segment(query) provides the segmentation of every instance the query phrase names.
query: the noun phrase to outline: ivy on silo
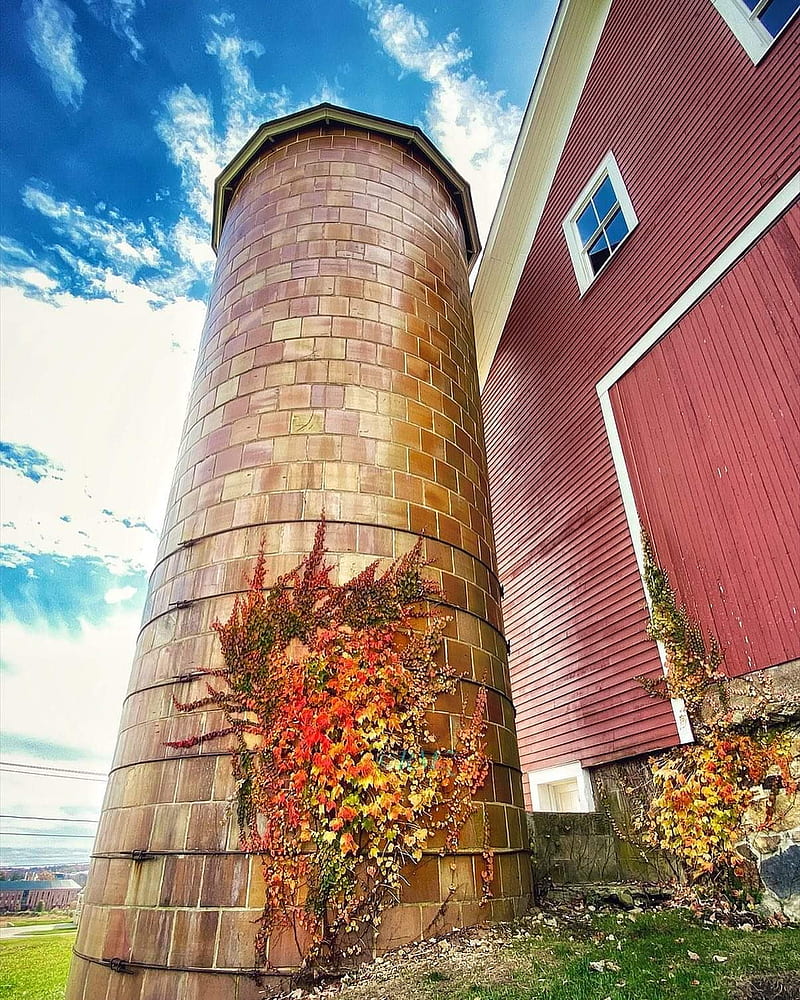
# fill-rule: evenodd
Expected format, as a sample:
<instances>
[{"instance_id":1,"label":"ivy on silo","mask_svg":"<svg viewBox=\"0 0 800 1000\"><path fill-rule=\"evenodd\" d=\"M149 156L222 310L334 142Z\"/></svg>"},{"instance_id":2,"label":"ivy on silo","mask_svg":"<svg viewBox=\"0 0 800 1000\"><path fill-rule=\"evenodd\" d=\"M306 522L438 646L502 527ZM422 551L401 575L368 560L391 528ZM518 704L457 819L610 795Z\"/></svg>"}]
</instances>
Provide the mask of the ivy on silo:
<instances>
[{"instance_id":1,"label":"ivy on silo","mask_svg":"<svg viewBox=\"0 0 800 1000\"><path fill-rule=\"evenodd\" d=\"M363 950L387 907L400 901L405 868L421 860L425 848L454 852L462 825L476 808L475 795L489 772L485 743L486 689L479 687L473 713L465 715L453 748L439 748L425 721L438 696L456 689L455 669L438 655L448 618L432 611L443 595L437 585L425 577L421 542L380 574L377 561L344 585L332 582L333 566L326 563L325 523L319 523L311 552L290 572L266 588L264 553L260 551L247 593L237 599L228 622L214 624L226 666L210 671L206 697L176 706L183 712L221 708L227 725L168 745L187 748L222 738L234 739L233 767L241 850L260 857L267 894L257 941L257 961L266 961L270 936L285 930L304 942L304 968L337 967L346 955ZM489 898L493 856L484 849L483 895Z\"/></svg>"}]
</instances>

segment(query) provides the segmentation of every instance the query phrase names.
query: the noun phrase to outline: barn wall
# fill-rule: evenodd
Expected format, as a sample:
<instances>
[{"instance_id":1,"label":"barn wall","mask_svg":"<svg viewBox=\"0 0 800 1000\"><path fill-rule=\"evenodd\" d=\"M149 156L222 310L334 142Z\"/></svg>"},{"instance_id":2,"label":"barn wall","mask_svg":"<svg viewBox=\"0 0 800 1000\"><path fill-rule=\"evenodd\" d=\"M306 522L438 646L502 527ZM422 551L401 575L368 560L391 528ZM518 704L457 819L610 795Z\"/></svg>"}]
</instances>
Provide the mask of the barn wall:
<instances>
[{"instance_id":1,"label":"barn wall","mask_svg":"<svg viewBox=\"0 0 800 1000\"><path fill-rule=\"evenodd\" d=\"M645 636L645 601L595 387L598 381L709 265L800 167L798 99L800 22L796 19L759 65L755 67L709 1L654 7L636 0L618 0L612 6L483 394L495 525L523 770L533 770L576 760L592 765L673 744L678 736L669 704L649 699L635 679L640 674L656 675L660 669L656 649ZM562 230L562 221L608 149L613 149L640 223L598 279L580 296Z\"/></svg>"},{"instance_id":2,"label":"barn wall","mask_svg":"<svg viewBox=\"0 0 800 1000\"><path fill-rule=\"evenodd\" d=\"M734 676L786 662L800 656L798 617L800 531L796 508L800 495L800 436L797 431L800 414L800 374L798 316L800 312L800 206L795 205L610 392L639 516L653 541L659 563L670 568L672 583L694 618L721 641L725 671Z\"/></svg>"}]
</instances>

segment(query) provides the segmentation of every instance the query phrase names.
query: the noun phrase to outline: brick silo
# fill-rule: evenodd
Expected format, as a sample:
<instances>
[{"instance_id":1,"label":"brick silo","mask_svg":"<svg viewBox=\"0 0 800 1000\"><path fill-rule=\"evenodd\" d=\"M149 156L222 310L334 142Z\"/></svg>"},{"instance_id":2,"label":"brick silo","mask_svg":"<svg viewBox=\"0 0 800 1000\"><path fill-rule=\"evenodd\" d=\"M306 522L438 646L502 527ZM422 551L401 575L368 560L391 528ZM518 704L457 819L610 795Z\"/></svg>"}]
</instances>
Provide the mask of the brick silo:
<instances>
[{"instance_id":1,"label":"brick silo","mask_svg":"<svg viewBox=\"0 0 800 1000\"><path fill-rule=\"evenodd\" d=\"M478 243L468 186L418 129L325 104L263 125L217 180L213 234L218 261L158 558L151 582L87 888L67 997L71 1000L159 997L243 1000L261 995L253 977L255 922L264 900L259 860L238 852L236 821L228 807L233 791L230 754L213 742L189 749L168 748L164 743L219 727L213 712L182 715L173 708L173 695L187 702L205 690L193 671L221 663L212 621L228 617L235 595L245 589L261 539L266 543L268 581L291 568L309 551L318 519L325 510L329 555L343 581L373 560L400 556L422 533L452 614L444 652L463 677L454 696L440 699L430 725L442 742L451 741L481 682L489 686L487 744L492 764L483 792L496 863L492 902L479 907L483 832L479 814L466 824L456 855L432 852L421 861L401 903L385 915L376 946L379 951L454 926L510 917L524 909L529 889L522 793L494 556L468 279ZM299 956L283 946L269 954L273 966L291 967Z\"/></svg>"}]
</instances>

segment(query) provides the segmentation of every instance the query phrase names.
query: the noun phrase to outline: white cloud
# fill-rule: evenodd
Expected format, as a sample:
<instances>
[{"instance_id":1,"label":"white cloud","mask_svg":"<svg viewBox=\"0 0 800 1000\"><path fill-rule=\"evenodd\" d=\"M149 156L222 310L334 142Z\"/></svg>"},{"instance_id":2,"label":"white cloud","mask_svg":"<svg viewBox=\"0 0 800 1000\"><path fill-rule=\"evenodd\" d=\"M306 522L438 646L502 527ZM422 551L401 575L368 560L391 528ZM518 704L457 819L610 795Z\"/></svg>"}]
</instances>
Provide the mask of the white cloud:
<instances>
[{"instance_id":1,"label":"white cloud","mask_svg":"<svg viewBox=\"0 0 800 1000\"><path fill-rule=\"evenodd\" d=\"M429 82L435 82L471 58L471 50L459 48L458 32L453 31L441 42L431 40L426 22L401 4L388 4L380 0L369 0L365 5L375 25L372 33L388 54L392 56L405 71L415 72Z\"/></svg>"},{"instance_id":2,"label":"white cloud","mask_svg":"<svg viewBox=\"0 0 800 1000\"><path fill-rule=\"evenodd\" d=\"M0 259L5 269L11 260L17 264L20 262L24 264L36 265L37 261L35 255L26 247L18 241L6 235L0 235Z\"/></svg>"},{"instance_id":3,"label":"white cloud","mask_svg":"<svg viewBox=\"0 0 800 1000\"><path fill-rule=\"evenodd\" d=\"M49 249L62 264L60 269L42 259L36 260L33 255L15 241L6 239L8 254L5 269L7 283L29 289L38 288L46 299L57 289L79 287L85 294L119 299L131 281L148 289L154 297L170 300L185 295L196 282L209 283L213 271L214 255L209 242L208 228L192 216L182 214L172 228L165 230L157 220L132 221L113 208L101 203L90 210L74 202L58 199L44 182L32 179L22 190L23 203L49 220L52 230L64 242L56 242ZM43 266L50 266L50 275L42 271Z\"/></svg>"},{"instance_id":4,"label":"white cloud","mask_svg":"<svg viewBox=\"0 0 800 1000\"><path fill-rule=\"evenodd\" d=\"M3 470L3 514L5 543L32 552L54 552L63 557L84 555L101 558L114 572L151 567L176 454L196 348L205 315L204 303L180 298L171 302L155 299L151 292L120 279L114 299L83 299L61 292L49 302L26 296L19 288L5 288L0 299L3 332L0 386L4 409L3 434L7 440L34 447L63 469L59 477L34 482L9 470Z\"/></svg>"},{"instance_id":5,"label":"white cloud","mask_svg":"<svg viewBox=\"0 0 800 1000\"><path fill-rule=\"evenodd\" d=\"M32 267L19 269L16 273L16 279L23 284L45 292L57 289L57 282L48 275Z\"/></svg>"},{"instance_id":6,"label":"white cloud","mask_svg":"<svg viewBox=\"0 0 800 1000\"><path fill-rule=\"evenodd\" d=\"M12 620L3 622L3 697L0 703L0 724L14 750L13 760L25 762L42 761L41 742L47 746L48 764L64 767L103 771L110 767L121 708L139 627L139 612L118 610L98 627L81 621L79 630L70 632L26 626ZM50 779L27 777L19 791L20 804L29 812L35 784L36 808L58 807L96 795L97 787L76 781ZM17 812L11 774L2 773L5 812ZM33 725L31 719L39 719L39 725ZM30 750L24 750L24 743L30 743ZM54 815L46 811L37 815Z\"/></svg>"},{"instance_id":7,"label":"white cloud","mask_svg":"<svg viewBox=\"0 0 800 1000\"><path fill-rule=\"evenodd\" d=\"M221 125L216 124L209 98L195 92L185 84L173 90L166 96L157 125L157 132L167 147L171 158L180 170L184 195L191 210L204 222L211 219L214 180L228 162L263 121L290 112L293 108L290 93L284 88L266 92L259 91L247 62L248 57L259 58L265 51L259 42L244 39L233 33L225 34L214 32L207 43L206 52L217 58L222 74L223 113ZM230 17L220 16L209 19L219 29L230 27L234 20Z\"/></svg>"},{"instance_id":8,"label":"white cloud","mask_svg":"<svg viewBox=\"0 0 800 1000\"><path fill-rule=\"evenodd\" d=\"M96 626L82 619L72 631L46 627L40 622L24 624L7 616L3 622L0 724L3 734L4 760L33 763L105 773L111 765L121 709L140 623L140 608L114 608L107 619ZM46 833L94 834L93 826L68 824L69 817L90 818L99 815L105 784L99 781L2 771L3 812L25 816L64 816L65 826L47 825ZM3 849L24 849L37 858L45 845L56 855L65 848L81 848L87 855L92 843L88 838L72 841L60 838L53 842L16 836L3 839ZM4 821L4 831L42 831L38 824L30 821ZM105 599L125 600L133 588L110 588Z\"/></svg>"},{"instance_id":9,"label":"white cloud","mask_svg":"<svg viewBox=\"0 0 800 1000\"><path fill-rule=\"evenodd\" d=\"M486 82L467 70L471 52L460 46L458 32L451 32L442 42L432 39L425 21L402 4L393 4L378 0L356 0L366 9L373 24L373 35L385 51L403 71L416 73L432 87L424 124L428 132L470 184L479 228L484 238L488 231L520 125L523 110L506 101L503 91L491 91Z\"/></svg>"},{"instance_id":10,"label":"white cloud","mask_svg":"<svg viewBox=\"0 0 800 1000\"><path fill-rule=\"evenodd\" d=\"M57 554L60 558L87 557L100 559L112 573L118 574L149 568L154 556L158 523L151 527L134 515L113 516L102 512L110 509L90 491L89 479L86 475L65 472L57 478L46 478L37 483L3 467L0 471L0 496L3 512L2 537L4 549L0 559L12 565L25 561L24 554ZM123 519L135 526L127 528Z\"/></svg>"},{"instance_id":11,"label":"white cloud","mask_svg":"<svg viewBox=\"0 0 800 1000\"><path fill-rule=\"evenodd\" d=\"M116 588L110 588L104 595L104 602L111 605L126 601L133 597L137 592L137 588L130 586Z\"/></svg>"},{"instance_id":12,"label":"white cloud","mask_svg":"<svg viewBox=\"0 0 800 1000\"><path fill-rule=\"evenodd\" d=\"M154 218L135 222L103 203L90 208L58 197L47 184L34 178L21 191L24 205L47 218L58 240L47 249L54 259L41 261L15 241L5 240L12 251L6 269L8 283L54 303L57 290L71 289L95 297L109 297L122 301L132 283L143 286L156 297L170 302L210 282L215 260L209 241L214 179L263 120L292 111L291 95L285 88L264 92L257 87L247 61L265 53L260 43L236 35L231 14L208 18L216 29L207 40L206 51L218 61L221 76L223 112L217 123L210 100L184 84L166 95L156 128L179 170L185 209L171 228L164 229ZM313 101L343 102L337 84L321 79ZM138 5L133 2L117 4L131 18Z\"/></svg>"},{"instance_id":13,"label":"white cloud","mask_svg":"<svg viewBox=\"0 0 800 1000\"><path fill-rule=\"evenodd\" d=\"M336 77L332 82L322 76L318 81L316 90L309 100L309 104L313 106L320 103L328 103L339 106L347 106L346 100L339 81Z\"/></svg>"},{"instance_id":14,"label":"white cloud","mask_svg":"<svg viewBox=\"0 0 800 1000\"><path fill-rule=\"evenodd\" d=\"M215 255L210 243L209 226L201 224L196 220L185 214L180 216L172 232L172 238L176 252L181 259L189 262L197 274L208 273L209 278L216 260Z\"/></svg>"},{"instance_id":15,"label":"white cloud","mask_svg":"<svg viewBox=\"0 0 800 1000\"><path fill-rule=\"evenodd\" d=\"M143 6L143 0L84 0L97 19L111 27L115 34L128 43L130 53L134 59L138 60L143 50L143 45L133 29L132 22L139 8Z\"/></svg>"},{"instance_id":16,"label":"white cloud","mask_svg":"<svg viewBox=\"0 0 800 1000\"><path fill-rule=\"evenodd\" d=\"M27 5L26 34L28 44L36 61L48 76L55 93L62 103L75 108L79 107L86 80L78 66L77 49L80 37L74 29L75 14L67 5L58 0L33 0Z\"/></svg>"},{"instance_id":17,"label":"white cloud","mask_svg":"<svg viewBox=\"0 0 800 1000\"><path fill-rule=\"evenodd\" d=\"M50 266L18 242L7 236L0 236L0 272L3 284L18 287L29 293L38 295L45 298L58 288L58 282L52 274L48 274L43 268Z\"/></svg>"},{"instance_id":18,"label":"white cloud","mask_svg":"<svg viewBox=\"0 0 800 1000\"><path fill-rule=\"evenodd\" d=\"M166 145L173 161L180 169L183 189L189 205L201 218L210 220L214 179L221 169L221 157L214 127L213 114L209 100L204 96L195 94L188 85L184 84L172 91L165 99L162 114L157 124L157 132Z\"/></svg>"},{"instance_id":19,"label":"white cloud","mask_svg":"<svg viewBox=\"0 0 800 1000\"><path fill-rule=\"evenodd\" d=\"M118 273L132 277L141 267L155 267L163 263L161 251L147 231L144 223L127 220L113 209L104 211L105 217L89 213L79 205L56 199L42 182L32 180L22 190L22 200L25 205L47 217L56 233L68 236L70 240L83 249L96 252L116 267Z\"/></svg>"},{"instance_id":20,"label":"white cloud","mask_svg":"<svg viewBox=\"0 0 800 1000\"><path fill-rule=\"evenodd\" d=\"M0 843L4 866L19 865L43 865L45 859L68 862L87 859L92 849L92 841L97 828L94 824L70 822L70 817L77 819L91 819L99 817L106 786L105 781L76 779L29 772L21 773L5 769L1 772L3 796L3 810L6 815L28 817L32 816L63 817L63 824L33 821L29 819L4 819ZM28 755L41 765L44 758L49 765L51 760L35 754L26 755L14 753L15 762ZM61 836L51 840L55 834L78 835L80 839L71 839ZM17 835L30 832L37 834L36 838ZM86 765L73 762L67 766L82 768ZM37 701L41 705L43 692L39 690ZM115 705L115 718L119 718L119 705ZM47 833L48 840L40 835Z\"/></svg>"}]
</instances>

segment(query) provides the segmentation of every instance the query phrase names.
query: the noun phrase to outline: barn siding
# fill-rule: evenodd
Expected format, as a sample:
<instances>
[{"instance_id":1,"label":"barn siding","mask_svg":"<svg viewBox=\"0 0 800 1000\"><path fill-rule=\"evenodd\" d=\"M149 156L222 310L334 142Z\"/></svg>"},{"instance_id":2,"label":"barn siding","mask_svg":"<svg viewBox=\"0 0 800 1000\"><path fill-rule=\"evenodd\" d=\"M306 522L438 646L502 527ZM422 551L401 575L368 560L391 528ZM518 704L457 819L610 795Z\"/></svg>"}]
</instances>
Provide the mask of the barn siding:
<instances>
[{"instance_id":1,"label":"barn siding","mask_svg":"<svg viewBox=\"0 0 800 1000\"><path fill-rule=\"evenodd\" d=\"M676 592L705 630L713 632L723 645L726 672L734 676L800 657L800 633L797 610L800 599L800 528L796 517L800 498L800 332L797 324L800 313L799 248L791 227L800 225L800 206L796 206L730 270L723 280L611 389L611 399L639 514L653 540L660 564L668 567Z\"/></svg>"},{"instance_id":2,"label":"barn siding","mask_svg":"<svg viewBox=\"0 0 800 1000\"><path fill-rule=\"evenodd\" d=\"M640 0L617 0L612 6L484 391L492 497L520 743L523 769L530 770L578 760L587 766L672 744L678 740L669 704L649 699L634 678L661 670L656 651L645 635L645 604L595 386L624 352L652 325L800 166L798 98L800 19L794 21L760 64L755 67L708 0L655 7ZM562 220L609 147L614 151L640 224L581 299L562 232Z\"/></svg>"}]
</instances>

